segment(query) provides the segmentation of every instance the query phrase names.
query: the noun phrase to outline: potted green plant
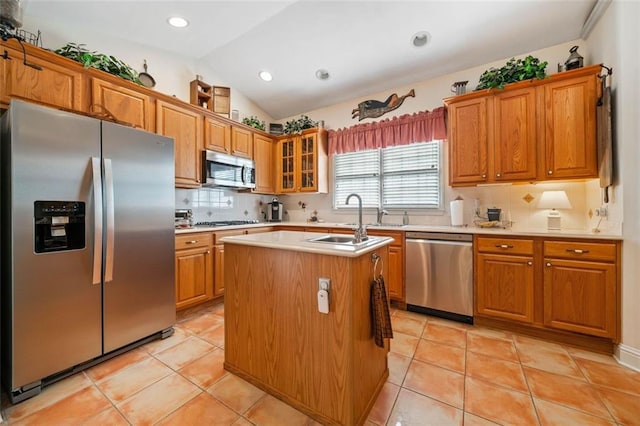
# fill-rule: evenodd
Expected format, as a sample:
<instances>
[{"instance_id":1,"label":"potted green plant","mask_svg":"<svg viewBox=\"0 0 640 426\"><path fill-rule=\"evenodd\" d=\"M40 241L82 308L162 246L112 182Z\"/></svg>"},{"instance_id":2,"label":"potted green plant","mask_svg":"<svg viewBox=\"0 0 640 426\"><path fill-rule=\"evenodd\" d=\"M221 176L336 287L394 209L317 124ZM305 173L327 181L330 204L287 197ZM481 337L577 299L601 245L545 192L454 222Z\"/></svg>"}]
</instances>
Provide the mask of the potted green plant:
<instances>
[{"instance_id":1,"label":"potted green plant","mask_svg":"<svg viewBox=\"0 0 640 426\"><path fill-rule=\"evenodd\" d=\"M305 115L301 115L300 118L291 120L286 122L283 130L284 134L301 133L305 129L317 127L317 122L313 121L309 117Z\"/></svg>"},{"instance_id":2,"label":"potted green plant","mask_svg":"<svg viewBox=\"0 0 640 426\"><path fill-rule=\"evenodd\" d=\"M475 90L489 89L494 88L503 89L505 84L517 82L532 79L543 79L547 77L546 71L547 61L542 62L538 59L530 55L523 59L519 59L511 58L505 65L498 69L492 67L487 70L480 76L479 83Z\"/></svg>"},{"instance_id":3,"label":"potted green plant","mask_svg":"<svg viewBox=\"0 0 640 426\"><path fill-rule=\"evenodd\" d=\"M242 119L242 123L251 127L261 130L265 131L265 126L264 121L259 121L257 116L249 116L251 117L246 117Z\"/></svg>"},{"instance_id":4,"label":"potted green plant","mask_svg":"<svg viewBox=\"0 0 640 426\"><path fill-rule=\"evenodd\" d=\"M141 85L142 84L138 77L138 72L128 65L116 57L92 51L87 50L84 44L68 43L66 45L54 51L55 53L73 60L82 64L86 68L95 68L100 70Z\"/></svg>"}]
</instances>

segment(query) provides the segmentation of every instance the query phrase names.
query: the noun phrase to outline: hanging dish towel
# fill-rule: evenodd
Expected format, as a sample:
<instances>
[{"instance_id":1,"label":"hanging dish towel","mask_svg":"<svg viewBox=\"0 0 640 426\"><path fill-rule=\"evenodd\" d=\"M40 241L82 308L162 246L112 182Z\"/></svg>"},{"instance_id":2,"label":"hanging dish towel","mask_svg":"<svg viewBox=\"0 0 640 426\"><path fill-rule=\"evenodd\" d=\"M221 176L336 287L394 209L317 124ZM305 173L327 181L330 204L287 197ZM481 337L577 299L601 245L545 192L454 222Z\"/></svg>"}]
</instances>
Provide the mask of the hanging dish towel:
<instances>
[{"instance_id":1,"label":"hanging dish towel","mask_svg":"<svg viewBox=\"0 0 640 426\"><path fill-rule=\"evenodd\" d=\"M600 76L602 94L597 104L596 116L597 138L598 168L600 182L600 186L604 191L604 195L603 199L604 203L609 203L609 195L608 191L613 182L613 153L611 96L611 88L607 84L607 76Z\"/></svg>"},{"instance_id":2,"label":"hanging dish towel","mask_svg":"<svg viewBox=\"0 0 640 426\"><path fill-rule=\"evenodd\" d=\"M384 347L384 338L393 338L393 334L388 303L386 293L385 283L381 274L380 276L371 283L371 295L370 299L372 316L373 332L375 344L380 347Z\"/></svg>"}]
</instances>

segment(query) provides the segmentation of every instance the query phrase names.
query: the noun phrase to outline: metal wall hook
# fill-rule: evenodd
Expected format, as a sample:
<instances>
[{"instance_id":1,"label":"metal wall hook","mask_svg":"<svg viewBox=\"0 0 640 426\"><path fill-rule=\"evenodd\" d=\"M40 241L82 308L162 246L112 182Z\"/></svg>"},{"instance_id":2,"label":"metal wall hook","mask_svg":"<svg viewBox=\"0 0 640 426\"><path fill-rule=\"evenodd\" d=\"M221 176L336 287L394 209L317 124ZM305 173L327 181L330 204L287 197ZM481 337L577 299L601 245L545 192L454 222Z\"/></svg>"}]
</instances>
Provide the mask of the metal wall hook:
<instances>
[{"instance_id":1,"label":"metal wall hook","mask_svg":"<svg viewBox=\"0 0 640 426\"><path fill-rule=\"evenodd\" d=\"M376 253L372 253L371 258L371 260L373 264L373 274L374 280L378 275L382 275L383 269L383 262L380 256ZM380 274L377 274L377 270L378 264L379 262L381 267L380 270Z\"/></svg>"}]
</instances>

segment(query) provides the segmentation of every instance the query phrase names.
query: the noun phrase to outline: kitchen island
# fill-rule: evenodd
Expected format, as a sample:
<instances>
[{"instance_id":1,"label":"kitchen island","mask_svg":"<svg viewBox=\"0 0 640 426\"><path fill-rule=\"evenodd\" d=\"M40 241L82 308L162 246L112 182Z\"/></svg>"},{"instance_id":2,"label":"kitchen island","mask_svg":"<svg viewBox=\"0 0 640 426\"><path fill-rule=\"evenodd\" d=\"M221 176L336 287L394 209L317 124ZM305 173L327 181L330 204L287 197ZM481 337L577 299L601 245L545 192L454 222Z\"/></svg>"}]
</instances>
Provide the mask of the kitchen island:
<instances>
[{"instance_id":1,"label":"kitchen island","mask_svg":"<svg viewBox=\"0 0 640 426\"><path fill-rule=\"evenodd\" d=\"M387 356L388 339L382 348L374 344L370 303L371 283L375 275L386 274L390 237L373 237L362 243L315 242L310 240L324 237L316 233L278 231L274 232L224 238L225 252L225 368L322 423L349 425L363 424L388 376ZM329 280L328 313L321 313L318 295L321 277Z\"/></svg>"}]
</instances>

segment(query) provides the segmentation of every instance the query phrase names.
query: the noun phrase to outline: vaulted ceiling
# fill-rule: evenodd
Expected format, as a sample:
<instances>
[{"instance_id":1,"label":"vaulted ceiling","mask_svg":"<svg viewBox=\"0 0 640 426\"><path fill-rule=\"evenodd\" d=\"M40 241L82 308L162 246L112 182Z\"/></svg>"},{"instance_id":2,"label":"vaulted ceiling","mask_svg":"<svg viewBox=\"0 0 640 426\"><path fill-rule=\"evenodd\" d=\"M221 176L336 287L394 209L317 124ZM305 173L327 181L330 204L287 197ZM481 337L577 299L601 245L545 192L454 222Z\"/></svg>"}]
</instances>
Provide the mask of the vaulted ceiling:
<instances>
[{"instance_id":1,"label":"vaulted ceiling","mask_svg":"<svg viewBox=\"0 0 640 426\"><path fill-rule=\"evenodd\" d=\"M112 37L125 37L134 42L192 57L206 64L233 87L242 92L273 117L277 119L449 73L579 38L584 24L597 0L494 0L332 1L328 0L252 1L181 1L177 0L107 1L29 0L23 18L54 19L60 25L72 25ZM179 29L167 25L167 18L176 14L190 21L187 27ZM428 43L422 47L412 45L414 35L422 31L428 32ZM259 79L258 72L267 69L274 77L269 83ZM315 76L318 70L328 70L329 78L322 81Z\"/></svg>"}]
</instances>

